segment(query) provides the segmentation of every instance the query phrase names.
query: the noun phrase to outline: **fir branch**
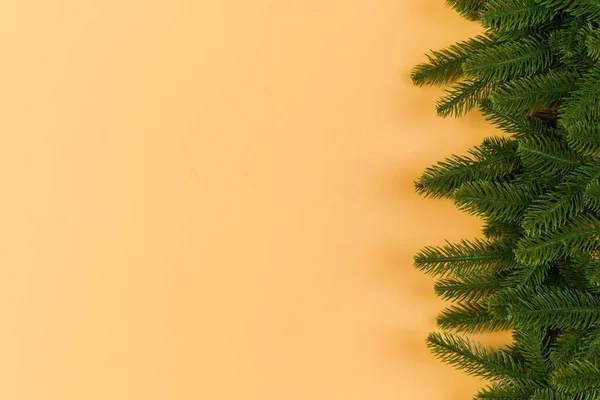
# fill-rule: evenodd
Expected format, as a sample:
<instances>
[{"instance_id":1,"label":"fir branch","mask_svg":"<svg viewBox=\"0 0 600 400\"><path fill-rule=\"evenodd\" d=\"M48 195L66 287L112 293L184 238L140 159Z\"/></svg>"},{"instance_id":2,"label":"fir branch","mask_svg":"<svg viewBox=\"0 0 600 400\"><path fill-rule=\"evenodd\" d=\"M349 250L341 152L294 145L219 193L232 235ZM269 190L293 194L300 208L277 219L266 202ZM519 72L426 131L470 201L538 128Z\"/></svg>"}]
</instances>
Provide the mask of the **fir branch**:
<instances>
[{"instance_id":1,"label":"fir branch","mask_svg":"<svg viewBox=\"0 0 600 400\"><path fill-rule=\"evenodd\" d=\"M543 124L540 120L524 116L507 113L502 113L494 109L492 101L489 99L484 99L480 101L479 108L480 111L487 121L491 123L496 127L504 132L512 135L518 138L538 135L543 136L552 135L548 127Z\"/></svg>"},{"instance_id":2,"label":"fir branch","mask_svg":"<svg viewBox=\"0 0 600 400\"><path fill-rule=\"evenodd\" d=\"M427 85L440 85L452 82L462 77L463 73L463 64L470 55L476 53L485 49L492 45L493 41L488 37L483 35L479 35L474 38L456 43L444 49L433 51L427 55L428 62L417 65L413 70L411 76L413 83L418 86Z\"/></svg>"},{"instance_id":3,"label":"fir branch","mask_svg":"<svg viewBox=\"0 0 600 400\"><path fill-rule=\"evenodd\" d=\"M559 138L552 139L538 135L531 135L520 140L519 139L518 154L525 169L529 172L537 176L551 176L555 177L567 174L572 171L581 164L580 158L573 154L566 142Z\"/></svg>"},{"instance_id":4,"label":"fir branch","mask_svg":"<svg viewBox=\"0 0 600 400\"><path fill-rule=\"evenodd\" d=\"M502 239L508 241L516 241L523 236L523 230L519 223L513 222L509 222L494 220L485 220L484 225L482 231L483 235L488 239Z\"/></svg>"},{"instance_id":5,"label":"fir branch","mask_svg":"<svg viewBox=\"0 0 600 400\"><path fill-rule=\"evenodd\" d=\"M520 240L515 251L516 261L529 265L550 262L561 257L569 256L584 251L589 251L597 247L600 233L600 222L596 216L584 214L576 218L569 224L561 227L555 232L534 237L526 237Z\"/></svg>"},{"instance_id":6,"label":"fir branch","mask_svg":"<svg viewBox=\"0 0 600 400\"><path fill-rule=\"evenodd\" d=\"M495 273L483 273L479 274L468 275L459 278L453 277L441 279L436 282L434 288L436 294L444 300L463 301L476 301L484 298L501 286L502 279L502 275Z\"/></svg>"},{"instance_id":7,"label":"fir branch","mask_svg":"<svg viewBox=\"0 0 600 400\"><path fill-rule=\"evenodd\" d=\"M520 264L515 269L505 280L502 285L508 287L527 286L532 285L537 286L542 285L547 276L550 265L546 263L539 263L541 264L529 265Z\"/></svg>"},{"instance_id":8,"label":"fir branch","mask_svg":"<svg viewBox=\"0 0 600 400\"><path fill-rule=\"evenodd\" d=\"M483 7L487 0L446 0L446 4L451 7L456 11L463 17L469 20L478 20L481 11Z\"/></svg>"},{"instance_id":9,"label":"fir branch","mask_svg":"<svg viewBox=\"0 0 600 400\"><path fill-rule=\"evenodd\" d=\"M581 166L576 169L563 180L555 189L544 194L534 201L525 213L522 225L527 233L534 235L557 229L562 226L570 220L584 211L585 202L584 195L585 188L592 182L600 179L600 163L592 162Z\"/></svg>"},{"instance_id":10,"label":"fir branch","mask_svg":"<svg viewBox=\"0 0 600 400\"><path fill-rule=\"evenodd\" d=\"M597 326L600 322L600 297L587 292L567 289L557 289L542 287L533 292L511 290L511 303L508 307L508 319L522 328L550 328L567 330L572 329L579 330Z\"/></svg>"},{"instance_id":11,"label":"fir branch","mask_svg":"<svg viewBox=\"0 0 600 400\"><path fill-rule=\"evenodd\" d=\"M572 17L563 19L563 28L551 32L549 36L548 42L554 53L560 55L558 57L563 64L570 67L582 67L582 62L586 61L584 56L586 52L586 38L588 31L585 25L585 19L576 17Z\"/></svg>"},{"instance_id":12,"label":"fir branch","mask_svg":"<svg viewBox=\"0 0 600 400\"><path fill-rule=\"evenodd\" d=\"M549 48L541 39L529 37L516 41L503 43L480 52L470 57L464 65L464 72L467 77L482 79L490 79L496 81L506 81L520 77L534 75L550 67L554 61Z\"/></svg>"},{"instance_id":13,"label":"fir branch","mask_svg":"<svg viewBox=\"0 0 600 400\"><path fill-rule=\"evenodd\" d=\"M584 194L584 198L585 206L596 213L600 213L600 181L596 180L593 180L586 186Z\"/></svg>"},{"instance_id":14,"label":"fir branch","mask_svg":"<svg viewBox=\"0 0 600 400\"><path fill-rule=\"evenodd\" d=\"M492 242L476 239L472 241L462 240L459 244L454 244L447 242L446 246L440 247L435 247L429 246L422 249L415 257L415 267L424 272L433 275L443 276L448 275L463 275L478 272L486 272L501 271L509 269L514 266L514 256L510 248L499 242Z\"/></svg>"},{"instance_id":15,"label":"fir branch","mask_svg":"<svg viewBox=\"0 0 600 400\"><path fill-rule=\"evenodd\" d=\"M518 165L516 154L517 142L509 139L491 137L484 140L482 144L469 151L469 156L453 156L427 169L415 184L416 192L422 195L436 198L445 197L451 197L455 189L464 183L475 180L486 180L501 179L509 175Z\"/></svg>"},{"instance_id":16,"label":"fir branch","mask_svg":"<svg viewBox=\"0 0 600 400\"><path fill-rule=\"evenodd\" d=\"M484 9L481 13L481 24L486 27L501 28L504 30L513 30L526 28L541 24L550 20L557 14L554 9L546 7L535 0L488 0Z\"/></svg>"},{"instance_id":17,"label":"fir branch","mask_svg":"<svg viewBox=\"0 0 600 400\"><path fill-rule=\"evenodd\" d=\"M505 382L498 383L494 382L487 387L479 391L474 398L476 400L523 400L530 399L531 392L527 390L521 385L516 385Z\"/></svg>"},{"instance_id":18,"label":"fir branch","mask_svg":"<svg viewBox=\"0 0 600 400\"><path fill-rule=\"evenodd\" d=\"M497 381L502 380L507 380L530 385L535 383L528 374L527 370L520 360L504 350L485 347L478 343L471 341L469 338L451 334L431 333L427 340L428 347L438 358L447 363L454 366L470 375L477 376Z\"/></svg>"},{"instance_id":19,"label":"fir branch","mask_svg":"<svg viewBox=\"0 0 600 400\"><path fill-rule=\"evenodd\" d=\"M579 394L566 393L557 391L551 388L546 388L544 389L540 389L535 392L530 399L533 400L597 400L595 393Z\"/></svg>"},{"instance_id":20,"label":"fir branch","mask_svg":"<svg viewBox=\"0 0 600 400\"><path fill-rule=\"evenodd\" d=\"M436 105L436 110L439 117L447 117L451 116L458 117L462 116L468 112L478 104L481 99L488 97L494 87L487 79L467 79L467 80L455 83L450 89L447 89Z\"/></svg>"},{"instance_id":21,"label":"fir branch","mask_svg":"<svg viewBox=\"0 0 600 400\"><path fill-rule=\"evenodd\" d=\"M538 0L540 4L552 9L564 11L576 17L584 17L588 19L600 19L600 0Z\"/></svg>"},{"instance_id":22,"label":"fir branch","mask_svg":"<svg viewBox=\"0 0 600 400\"><path fill-rule=\"evenodd\" d=\"M524 212L533 200L541 194L540 188L533 186L517 185L501 182L477 181L475 182L467 182L455 191L454 196L454 200L457 207L461 210L477 216L483 216L493 220L499 220L507 222L511 222L520 220Z\"/></svg>"},{"instance_id":23,"label":"fir branch","mask_svg":"<svg viewBox=\"0 0 600 400\"><path fill-rule=\"evenodd\" d=\"M534 328L532 329L520 329L513 331L514 346L523 357L527 366L529 367L538 381L544 382L548 381L551 368L549 361L549 345L546 340L547 329L543 328Z\"/></svg>"},{"instance_id":24,"label":"fir branch","mask_svg":"<svg viewBox=\"0 0 600 400\"><path fill-rule=\"evenodd\" d=\"M580 83L578 88L571 96L566 99L562 108L559 122L568 134L567 139L572 149L585 155L597 153L600 149L600 111L597 96L600 91L600 66L587 72Z\"/></svg>"},{"instance_id":25,"label":"fir branch","mask_svg":"<svg viewBox=\"0 0 600 400\"><path fill-rule=\"evenodd\" d=\"M600 29L593 29L588 29L586 40L586 44L587 54L596 61L600 61Z\"/></svg>"},{"instance_id":26,"label":"fir branch","mask_svg":"<svg viewBox=\"0 0 600 400\"><path fill-rule=\"evenodd\" d=\"M550 353L550 359L555 368L558 368L565 365L573 360L581 347L581 342L586 335L586 331L575 331L573 332L564 332L558 336L556 340L553 344Z\"/></svg>"},{"instance_id":27,"label":"fir branch","mask_svg":"<svg viewBox=\"0 0 600 400\"><path fill-rule=\"evenodd\" d=\"M593 292L598 292L598 286L590 281L587 276L589 270L592 265L589 252L583 252L579 253L573 252L568 258L559 260L554 263L558 269L561 276L566 286L571 288Z\"/></svg>"},{"instance_id":28,"label":"fir branch","mask_svg":"<svg viewBox=\"0 0 600 400\"><path fill-rule=\"evenodd\" d=\"M552 386L559 390L571 393L579 394L583 392L597 392L600 388L600 369L591 362L577 360L572 363L564 367L553 372L551 382Z\"/></svg>"},{"instance_id":29,"label":"fir branch","mask_svg":"<svg viewBox=\"0 0 600 400\"><path fill-rule=\"evenodd\" d=\"M479 333L486 332L505 331L510 329L511 325L507 320L499 318L493 314L482 304L475 302L470 302L451 306L443 310L437 317L437 324L439 328L446 330L453 330L466 333Z\"/></svg>"},{"instance_id":30,"label":"fir branch","mask_svg":"<svg viewBox=\"0 0 600 400\"><path fill-rule=\"evenodd\" d=\"M493 93L491 97L494 109L506 114L531 114L542 110L556 108L566 96L576 88L575 83L579 75L576 73L568 71L562 71L560 72L552 71L547 74L517 78L506 83L497 88Z\"/></svg>"}]
</instances>

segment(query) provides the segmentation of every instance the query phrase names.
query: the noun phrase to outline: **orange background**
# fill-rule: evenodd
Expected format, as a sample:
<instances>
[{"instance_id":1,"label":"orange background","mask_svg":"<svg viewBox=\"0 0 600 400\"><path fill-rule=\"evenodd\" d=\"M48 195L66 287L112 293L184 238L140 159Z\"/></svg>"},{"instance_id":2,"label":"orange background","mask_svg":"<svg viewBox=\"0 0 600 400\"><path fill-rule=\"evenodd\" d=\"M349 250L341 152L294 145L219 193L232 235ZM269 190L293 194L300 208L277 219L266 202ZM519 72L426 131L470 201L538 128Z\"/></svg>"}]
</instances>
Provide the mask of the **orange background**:
<instances>
[{"instance_id":1,"label":"orange background","mask_svg":"<svg viewBox=\"0 0 600 400\"><path fill-rule=\"evenodd\" d=\"M434 105L440 90L412 88L407 74L429 48L438 48L477 33L477 25L463 20L439 0L87 0L5 0L0 15L1 48L0 177L2 184L0 259L0 398L8 400L324 399L467 399L482 384L433 359L423 342L443 304L432 295L432 280L412 268L412 256L421 246L477 236L480 222L456 211L450 202L419 198L411 184L424 168L452 153L461 153L494 131L475 114L459 120L435 118Z\"/></svg>"}]
</instances>

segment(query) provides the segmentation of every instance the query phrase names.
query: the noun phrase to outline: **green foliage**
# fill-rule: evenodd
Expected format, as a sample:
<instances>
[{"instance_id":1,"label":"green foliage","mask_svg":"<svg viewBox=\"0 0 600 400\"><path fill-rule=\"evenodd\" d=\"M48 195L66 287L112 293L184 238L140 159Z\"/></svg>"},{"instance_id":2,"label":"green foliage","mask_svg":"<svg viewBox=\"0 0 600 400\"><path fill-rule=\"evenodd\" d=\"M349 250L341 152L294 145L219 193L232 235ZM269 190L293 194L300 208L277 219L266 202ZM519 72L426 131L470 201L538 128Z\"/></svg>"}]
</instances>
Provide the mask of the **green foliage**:
<instances>
[{"instance_id":1,"label":"green foliage","mask_svg":"<svg viewBox=\"0 0 600 400\"><path fill-rule=\"evenodd\" d=\"M541 24L550 20L556 15L556 10L545 6L534 0L490 0L486 2L480 17L481 22L483 26L494 28L501 28L511 30L526 28Z\"/></svg>"},{"instance_id":2,"label":"green foliage","mask_svg":"<svg viewBox=\"0 0 600 400\"><path fill-rule=\"evenodd\" d=\"M523 383L527 385L535 384L522 360L515 357L507 351L484 346L466 337L447 333L442 334L438 333L431 333L427 339L427 345L436 356L447 363L454 366L458 369L464 371L468 374L498 381L506 380L517 383Z\"/></svg>"},{"instance_id":3,"label":"green foliage","mask_svg":"<svg viewBox=\"0 0 600 400\"><path fill-rule=\"evenodd\" d=\"M600 60L600 29L590 28L592 29L588 29L588 33L586 39L586 44L587 54L592 58L596 60Z\"/></svg>"},{"instance_id":4,"label":"green foliage","mask_svg":"<svg viewBox=\"0 0 600 400\"><path fill-rule=\"evenodd\" d=\"M549 8L566 12L571 15L579 17L584 17L589 20L596 20L600 19L600 3L596 0L539 0L539 3Z\"/></svg>"},{"instance_id":5,"label":"green foliage","mask_svg":"<svg viewBox=\"0 0 600 400\"><path fill-rule=\"evenodd\" d=\"M512 222L521 219L523 213L531 202L540 194L540 189L536 187L520 185L514 185L509 183L484 181L465 182L454 194L454 201L458 208L471 214L489 218L491 220L498 220L508 222Z\"/></svg>"},{"instance_id":6,"label":"green foliage","mask_svg":"<svg viewBox=\"0 0 600 400\"><path fill-rule=\"evenodd\" d=\"M600 110L597 97L600 90L600 65L586 72L577 90L565 99L561 112L561 116L559 120L560 125L564 128L567 133L567 139L573 150L584 155L591 155L597 153L600 148Z\"/></svg>"},{"instance_id":7,"label":"green foliage","mask_svg":"<svg viewBox=\"0 0 600 400\"><path fill-rule=\"evenodd\" d=\"M549 288L543 286L534 291L530 289L509 289L504 294L504 298L508 305L508 318L521 328L528 329L539 327L567 330L590 329L600 324L600 297L592 293L570 289L563 289Z\"/></svg>"},{"instance_id":8,"label":"green foliage","mask_svg":"<svg viewBox=\"0 0 600 400\"><path fill-rule=\"evenodd\" d=\"M477 301L483 299L500 287L503 278L502 274L485 272L480 274L474 274L461 277L451 277L438 280L435 284L435 293L444 300L463 301Z\"/></svg>"},{"instance_id":9,"label":"green foliage","mask_svg":"<svg viewBox=\"0 0 600 400\"><path fill-rule=\"evenodd\" d=\"M487 0L446 0L446 4L455 9L459 14L467 19L472 20L478 20L480 13L484 6Z\"/></svg>"},{"instance_id":10,"label":"green foliage","mask_svg":"<svg viewBox=\"0 0 600 400\"><path fill-rule=\"evenodd\" d=\"M536 199L534 203L529 207L523 219L522 225L527 232L534 234L546 232L550 229L557 230L574 217L582 213L585 208L585 202L584 193L589 184L597 181L600 177L600 163L590 163L579 167L570 174L564 178L563 182Z\"/></svg>"},{"instance_id":11,"label":"green foliage","mask_svg":"<svg viewBox=\"0 0 600 400\"><path fill-rule=\"evenodd\" d=\"M437 318L438 327L447 330L453 330L466 333L477 333L509 330L511 326L509 322L505 319L499 318L494 314L483 304L475 302L468 303L464 302L458 305L453 305L447 308L440 313Z\"/></svg>"},{"instance_id":12,"label":"green foliage","mask_svg":"<svg viewBox=\"0 0 600 400\"><path fill-rule=\"evenodd\" d=\"M427 169L415 184L415 188L419 194L432 197L451 197L454 191L464 183L476 180L503 180L518 166L518 159L515 153L517 142L506 138L491 137L484 140L482 144L469 151L468 156L453 156Z\"/></svg>"},{"instance_id":13,"label":"green foliage","mask_svg":"<svg viewBox=\"0 0 600 400\"><path fill-rule=\"evenodd\" d=\"M499 400L521 400L530 399L531 394L530 391L525 390L521 387L517 385L512 385L508 383L493 383L486 388L481 390L476 394L475 399L478 400L484 400L488 399Z\"/></svg>"},{"instance_id":14,"label":"green foliage","mask_svg":"<svg viewBox=\"0 0 600 400\"><path fill-rule=\"evenodd\" d=\"M554 177L568 174L578 167L581 163L580 158L575 155L569 148L567 143L560 138L553 140L548 140L548 138L540 135L531 135L528 137L524 138L518 142L518 154L525 170L529 173L538 177L545 176L552 176Z\"/></svg>"},{"instance_id":15,"label":"green foliage","mask_svg":"<svg viewBox=\"0 0 600 400\"><path fill-rule=\"evenodd\" d=\"M445 94L438 102L436 106L436 110L439 116L443 117L452 116L462 116L472 109L477 106L480 100L489 96L493 87L489 80L483 79L469 79L457 83L448 90L445 90Z\"/></svg>"},{"instance_id":16,"label":"green foliage","mask_svg":"<svg viewBox=\"0 0 600 400\"><path fill-rule=\"evenodd\" d=\"M482 99L479 103L479 109L486 119L486 120L505 133L509 134L517 138L537 135L546 136L553 130L537 119L522 115L516 115L509 113L503 113L494 108L492 101L489 99Z\"/></svg>"},{"instance_id":17,"label":"green foliage","mask_svg":"<svg viewBox=\"0 0 600 400\"><path fill-rule=\"evenodd\" d=\"M595 392L600 390L600 369L593 363L589 361L574 361L573 363L560 369L555 370L552 376L552 386L561 391L569 393Z\"/></svg>"},{"instance_id":18,"label":"green foliage","mask_svg":"<svg viewBox=\"0 0 600 400\"><path fill-rule=\"evenodd\" d=\"M492 45L493 41L485 36L481 35L466 41L459 42L444 49L433 51L427 56L429 62L420 64L414 68L411 77L414 84L420 86L425 84L434 85L446 84L455 81L463 76L463 64L469 55L482 50Z\"/></svg>"},{"instance_id":19,"label":"green foliage","mask_svg":"<svg viewBox=\"0 0 600 400\"><path fill-rule=\"evenodd\" d=\"M553 232L531 237L525 237L518 242L515 252L517 261L529 265L551 262L562 257L567 257L582 252L594 250L598 244L598 239L600 232L600 221L591 215L583 215L574 219L571 223L560 228Z\"/></svg>"},{"instance_id":20,"label":"green foliage","mask_svg":"<svg viewBox=\"0 0 600 400\"><path fill-rule=\"evenodd\" d=\"M442 332L430 334L427 344L437 357L465 372L489 380L489 384L475 395L475 399L592 400L600 397L600 0L447 0L448 4L467 19L480 21L485 34L430 53L427 62L415 67L412 77L415 84L443 85L447 90L436 106L439 117L461 116L475 108L504 136L488 138L463 156L454 155L427 169L415 183L416 192L427 197L451 199L458 209L482 218L482 237L436 247L427 245L415 257L415 267L437 278L433 289L440 298L454 302L438 314L437 323ZM471 338L457 333L470 335L510 329L513 341L505 348L484 347Z\"/></svg>"},{"instance_id":21,"label":"green foliage","mask_svg":"<svg viewBox=\"0 0 600 400\"><path fill-rule=\"evenodd\" d=\"M464 65L464 72L466 76L476 79L482 80L505 81L521 77L533 75L543 71L551 66L554 62L549 46L545 44L541 38L535 37L528 37L512 42L507 42L485 49L470 56Z\"/></svg>"},{"instance_id":22,"label":"green foliage","mask_svg":"<svg viewBox=\"0 0 600 400\"><path fill-rule=\"evenodd\" d=\"M505 114L522 114L529 115L537 111L555 108L559 106L564 97L576 88L575 83L578 75L572 72L556 72L552 71L544 75L527 76L512 80L499 87L492 96L493 108Z\"/></svg>"},{"instance_id":23,"label":"green foliage","mask_svg":"<svg viewBox=\"0 0 600 400\"><path fill-rule=\"evenodd\" d=\"M514 256L511 250L501 242L484 241L477 239L471 241L463 240L459 243L455 244L448 242L445 246L439 247L435 247L429 246L422 249L415 257L415 266L419 269L431 275L444 276L448 275L459 276L463 276L476 272L480 273L485 272L496 272L506 270L514 267Z\"/></svg>"}]
</instances>

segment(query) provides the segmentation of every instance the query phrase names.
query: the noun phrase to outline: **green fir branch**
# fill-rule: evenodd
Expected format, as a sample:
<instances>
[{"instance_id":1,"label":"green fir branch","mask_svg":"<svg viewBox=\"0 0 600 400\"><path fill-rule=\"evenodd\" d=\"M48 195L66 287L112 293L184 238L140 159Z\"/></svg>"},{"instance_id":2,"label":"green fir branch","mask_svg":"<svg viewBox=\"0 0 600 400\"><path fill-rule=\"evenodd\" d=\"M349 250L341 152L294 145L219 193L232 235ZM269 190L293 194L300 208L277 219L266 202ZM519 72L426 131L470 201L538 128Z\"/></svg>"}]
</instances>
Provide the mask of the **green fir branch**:
<instances>
[{"instance_id":1,"label":"green fir branch","mask_svg":"<svg viewBox=\"0 0 600 400\"><path fill-rule=\"evenodd\" d=\"M440 329L449 330L466 333L475 333L504 331L509 330L512 326L506 319L502 319L488 310L486 306L476 302L467 302L460 304L450 306L443 310L437 317L437 324Z\"/></svg>"},{"instance_id":2,"label":"green fir branch","mask_svg":"<svg viewBox=\"0 0 600 400\"><path fill-rule=\"evenodd\" d=\"M437 116L444 117L459 117L464 115L478 105L479 101L489 96L494 86L491 82L486 79L467 79L467 80L455 83L450 89L446 89L443 96L441 97L436 106Z\"/></svg>"},{"instance_id":3,"label":"green fir branch","mask_svg":"<svg viewBox=\"0 0 600 400\"><path fill-rule=\"evenodd\" d=\"M473 341L466 337L447 333L431 333L427 340L427 344L431 351L441 360L471 375L497 381L506 380L513 382L530 385L534 382L522 361L516 358L511 354L505 350L488 347Z\"/></svg>"},{"instance_id":4,"label":"green fir branch","mask_svg":"<svg viewBox=\"0 0 600 400\"><path fill-rule=\"evenodd\" d=\"M473 54L482 51L494 43L488 36L480 35L465 41L458 42L444 49L433 51L426 55L428 62L417 65L412 71L411 78L414 84L418 86L426 85L440 85L453 82L463 76L463 63Z\"/></svg>"},{"instance_id":5,"label":"green fir branch","mask_svg":"<svg viewBox=\"0 0 600 400\"><path fill-rule=\"evenodd\" d=\"M490 218L488 219L510 222L520 220L523 214L532 201L541 194L541 189L534 186L516 185L503 182L477 181L475 182L467 182L455 191L454 196L454 200L457 207L461 210L470 214Z\"/></svg>"},{"instance_id":6,"label":"green fir branch","mask_svg":"<svg viewBox=\"0 0 600 400\"><path fill-rule=\"evenodd\" d=\"M463 277L451 277L438 280L435 284L434 288L436 295L445 300L474 302L485 298L491 293L495 292L500 286L503 281L501 274L495 273L482 273L480 274L470 274Z\"/></svg>"},{"instance_id":7,"label":"green fir branch","mask_svg":"<svg viewBox=\"0 0 600 400\"><path fill-rule=\"evenodd\" d=\"M556 10L551 8L546 7L535 0L488 0L485 5L484 9L481 13L481 22L484 27L498 28L511 31L535 26L551 20L556 14Z\"/></svg>"},{"instance_id":8,"label":"green fir branch","mask_svg":"<svg viewBox=\"0 0 600 400\"><path fill-rule=\"evenodd\" d=\"M475 54L466 61L464 65L464 70L465 76L478 79L490 79L494 81L507 81L521 77L535 75L549 68L554 62L550 49L540 38L527 37L518 41L508 42L500 44Z\"/></svg>"},{"instance_id":9,"label":"green fir branch","mask_svg":"<svg viewBox=\"0 0 600 400\"><path fill-rule=\"evenodd\" d=\"M516 261L529 265L551 262L562 257L567 257L583 251L591 251L599 246L598 240L600 237L600 221L596 216L585 214L576 218L569 224L561 227L555 231L537 236L527 237L522 238L518 243L515 251Z\"/></svg>"},{"instance_id":10,"label":"green fir branch","mask_svg":"<svg viewBox=\"0 0 600 400\"><path fill-rule=\"evenodd\" d=\"M429 197L439 198L444 197L451 197L454 191L464 183L476 180L486 180L505 179L518 165L518 159L516 154L517 142L506 138L491 137L484 140L482 144L469 151L468 156L453 156L425 170L420 179L415 182L416 193Z\"/></svg>"},{"instance_id":11,"label":"green fir branch","mask_svg":"<svg viewBox=\"0 0 600 400\"><path fill-rule=\"evenodd\" d=\"M497 272L507 270L514 266L514 255L510 249L504 243L498 242L485 241L478 239L470 241L463 240L459 243L455 244L448 242L445 246L439 247L428 246L422 249L415 257L415 267L420 270L432 275L443 276L450 275L457 276L463 276L477 272L481 273L490 272Z\"/></svg>"}]
</instances>

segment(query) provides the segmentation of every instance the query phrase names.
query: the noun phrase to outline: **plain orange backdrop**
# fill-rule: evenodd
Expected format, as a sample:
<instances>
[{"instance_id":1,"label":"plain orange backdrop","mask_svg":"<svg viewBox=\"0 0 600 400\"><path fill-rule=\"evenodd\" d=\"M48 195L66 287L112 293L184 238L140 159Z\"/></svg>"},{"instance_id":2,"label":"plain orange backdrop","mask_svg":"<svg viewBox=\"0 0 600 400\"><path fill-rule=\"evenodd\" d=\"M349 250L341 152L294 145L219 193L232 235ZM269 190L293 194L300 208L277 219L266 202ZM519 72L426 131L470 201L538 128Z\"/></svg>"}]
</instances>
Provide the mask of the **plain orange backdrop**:
<instances>
[{"instance_id":1,"label":"plain orange backdrop","mask_svg":"<svg viewBox=\"0 0 600 400\"><path fill-rule=\"evenodd\" d=\"M475 113L458 120L436 118L434 108L440 89L411 87L408 71L426 52L469 37L480 30L436 0L5 0L0 13L1 62L0 67L0 181L2 185L0 212L0 398L6 400L340 400L455 400L469 398L483 383L433 359L423 341L435 325L435 315L445 305L433 296L432 279L413 269L412 257L420 247L479 235L480 221L457 211L449 201L422 199L413 192L413 181L424 168L453 153L460 154L495 131Z\"/></svg>"}]
</instances>

